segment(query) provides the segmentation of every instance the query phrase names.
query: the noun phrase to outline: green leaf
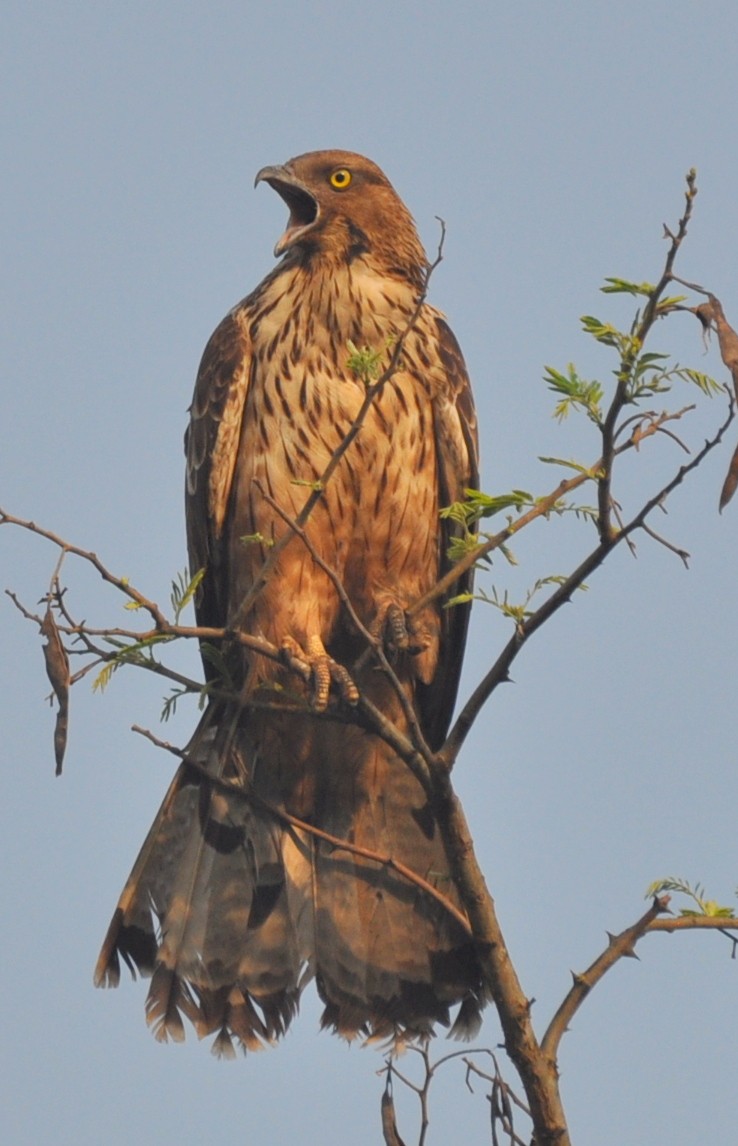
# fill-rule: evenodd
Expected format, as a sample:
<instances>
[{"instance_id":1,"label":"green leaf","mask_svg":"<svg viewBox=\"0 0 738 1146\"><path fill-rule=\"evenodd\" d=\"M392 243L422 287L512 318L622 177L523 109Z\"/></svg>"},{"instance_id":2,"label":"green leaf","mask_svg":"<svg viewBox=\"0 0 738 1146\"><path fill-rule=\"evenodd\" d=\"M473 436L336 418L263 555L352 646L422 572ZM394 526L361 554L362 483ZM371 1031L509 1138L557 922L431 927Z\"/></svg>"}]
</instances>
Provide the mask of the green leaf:
<instances>
[{"instance_id":1,"label":"green leaf","mask_svg":"<svg viewBox=\"0 0 738 1146\"><path fill-rule=\"evenodd\" d=\"M475 595L474 599L490 604L518 626L535 613L535 609L530 607L535 597L543 589L553 585L560 586L566 582L567 577L563 575L550 575L536 580L531 588L527 591L523 600L518 603L512 603L507 590L500 594L494 585L490 595L482 589ZM586 590L587 586L583 585L577 587Z\"/></svg>"},{"instance_id":2,"label":"green leaf","mask_svg":"<svg viewBox=\"0 0 738 1146\"><path fill-rule=\"evenodd\" d=\"M464 534L451 537L446 551L446 555L448 559L452 564L458 562L479 547L479 539L475 533L468 532Z\"/></svg>"},{"instance_id":3,"label":"green leaf","mask_svg":"<svg viewBox=\"0 0 738 1146\"><path fill-rule=\"evenodd\" d=\"M183 688L173 689L169 696L165 697L160 717L161 722L166 722L175 714L178 700L181 696L185 695L188 690Z\"/></svg>"},{"instance_id":4,"label":"green leaf","mask_svg":"<svg viewBox=\"0 0 738 1146\"><path fill-rule=\"evenodd\" d=\"M382 361L385 357L388 350L394 340L390 338L381 349L375 350L365 345L359 349L350 339L347 343L349 355L346 361L347 368L353 372L357 377L367 385L379 378L382 372Z\"/></svg>"},{"instance_id":5,"label":"green leaf","mask_svg":"<svg viewBox=\"0 0 738 1146\"><path fill-rule=\"evenodd\" d=\"M290 484L297 486L301 486L309 488L311 491L316 492L322 491L324 487L323 482L319 480L301 479L291 479Z\"/></svg>"},{"instance_id":6,"label":"green leaf","mask_svg":"<svg viewBox=\"0 0 738 1146\"><path fill-rule=\"evenodd\" d=\"M696 385L707 397L712 397L718 394L724 393L724 387L710 376L699 371L687 368L677 368L676 372L680 378L690 383Z\"/></svg>"},{"instance_id":7,"label":"green leaf","mask_svg":"<svg viewBox=\"0 0 738 1146\"><path fill-rule=\"evenodd\" d=\"M228 662L221 648L209 642L200 642L200 652L203 660L213 667L224 688L234 691L234 683Z\"/></svg>"},{"instance_id":8,"label":"green leaf","mask_svg":"<svg viewBox=\"0 0 738 1146\"><path fill-rule=\"evenodd\" d=\"M462 502L456 502L440 510L441 518L452 520L464 525L472 524L482 518L488 518L506 510L513 509L520 511L533 505L533 498L530 493L520 490L513 490L501 495L489 495L474 489L465 489L466 499Z\"/></svg>"},{"instance_id":9,"label":"green leaf","mask_svg":"<svg viewBox=\"0 0 738 1146\"><path fill-rule=\"evenodd\" d=\"M272 547L275 543L273 539L266 538L261 532L256 532L252 534L241 535L239 538L240 543L246 545L255 544L259 544L268 548Z\"/></svg>"},{"instance_id":10,"label":"green leaf","mask_svg":"<svg viewBox=\"0 0 738 1146\"><path fill-rule=\"evenodd\" d=\"M685 895L696 904L696 908L681 908L679 914L683 916L705 916L717 918L736 918L734 910L715 901L706 899L702 885L697 883L692 887L688 881L677 877L666 877L650 884L646 892L646 898L651 898L663 892L674 892Z\"/></svg>"},{"instance_id":11,"label":"green leaf","mask_svg":"<svg viewBox=\"0 0 738 1146\"><path fill-rule=\"evenodd\" d=\"M139 641L123 642L110 637L106 638L106 642L118 650L105 665L93 682L92 687L94 692L98 691L102 692L107 687L114 672L125 664L144 666L157 663L152 655L154 646L177 639L169 634L153 634Z\"/></svg>"},{"instance_id":12,"label":"green leaf","mask_svg":"<svg viewBox=\"0 0 738 1146\"><path fill-rule=\"evenodd\" d=\"M499 544L499 551L504 557L508 563L510 565L514 567L518 565L518 561L510 547L504 543Z\"/></svg>"},{"instance_id":13,"label":"green leaf","mask_svg":"<svg viewBox=\"0 0 738 1146\"><path fill-rule=\"evenodd\" d=\"M628 337L611 324L605 323L592 315L583 315L580 319L584 331L603 344L622 350L623 340Z\"/></svg>"},{"instance_id":14,"label":"green leaf","mask_svg":"<svg viewBox=\"0 0 738 1146\"><path fill-rule=\"evenodd\" d=\"M670 355L653 352L650 352L640 355L635 366L644 369L659 361L667 360Z\"/></svg>"},{"instance_id":15,"label":"green leaf","mask_svg":"<svg viewBox=\"0 0 738 1146\"><path fill-rule=\"evenodd\" d=\"M605 285L600 288L602 293L626 293L632 296L639 296L650 297L656 289L654 285L646 282L640 283L636 283L616 277L605 277Z\"/></svg>"},{"instance_id":16,"label":"green leaf","mask_svg":"<svg viewBox=\"0 0 738 1146\"><path fill-rule=\"evenodd\" d=\"M458 605L468 603L474 599L474 594L470 592L465 592L457 595L444 602L443 608L449 608Z\"/></svg>"},{"instance_id":17,"label":"green leaf","mask_svg":"<svg viewBox=\"0 0 738 1146\"><path fill-rule=\"evenodd\" d=\"M599 425L602 419L600 404L604 395L603 387L596 381L589 382L579 377L573 364L569 363L568 372L564 374L550 366L545 367L544 379L550 390L560 396L560 401L555 405L554 416L560 421L567 417L571 409L578 408L584 411L590 419Z\"/></svg>"},{"instance_id":18,"label":"green leaf","mask_svg":"<svg viewBox=\"0 0 738 1146\"><path fill-rule=\"evenodd\" d=\"M661 299L658 303L656 308L657 312L660 312L671 309L673 307L678 305L686 300L688 296L681 295L676 296L669 296Z\"/></svg>"},{"instance_id":19,"label":"green leaf","mask_svg":"<svg viewBox=\"0 0 738 1146\"><path fill-rule=\"evenodd\" d=\"M194 597L205 575L205 568L203 567L190 577L187 570L180 572L171 584L170 602L175 616L175 624L179 623L181 614Z\"/></svg>"},{"instance_id":20,"label":"green leaf","mask_svg":"<svg viewBox=\"0 0 738 1146\"><path fill-rule=\"evenodd\" d=\"M92 685L93 692L103 692L110 682L113 674L119 666L114 661L110 661L105 665L94 679Z\"/></svg>"},{"instance_id":21,"label":"green leaf","mask_svg":"<svg viewBox=\"0 0 738 1146\"><path fill-rule=\"evenodd\" d=\"M545 464L559 465L573 470L584 475L593 480L597 480L598 476L598 472L573 460L569 459L570 460L549 456L539 456L538 460Z\"/></svg>"}]
</instances>

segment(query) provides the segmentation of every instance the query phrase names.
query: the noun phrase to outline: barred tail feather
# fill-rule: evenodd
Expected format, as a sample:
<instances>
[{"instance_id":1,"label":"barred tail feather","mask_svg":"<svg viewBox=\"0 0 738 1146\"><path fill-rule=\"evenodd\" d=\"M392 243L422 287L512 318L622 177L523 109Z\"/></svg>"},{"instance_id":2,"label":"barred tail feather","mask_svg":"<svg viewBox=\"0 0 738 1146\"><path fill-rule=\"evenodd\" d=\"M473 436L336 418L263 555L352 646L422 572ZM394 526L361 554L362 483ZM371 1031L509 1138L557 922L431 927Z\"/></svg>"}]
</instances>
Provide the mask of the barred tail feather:
<instances>
[{"instance_id":1,"label":"barred tail feather","mask_svg":"<svg viewBox=\"0 0 738 1146\"><path fill-rule=\"evenodd\" d=\"M187 1018L200 1038L214 1036L213 1052L224 1057L272 1044L285 1033L298 1008L301 991L313 976L325 1005L321 1024L347 1038L407 1040L431 1034L435 1024L449 1027L451 1006L462 1003L452 1034L463 1038L477 1030L483 1001L476 953L462 918L381 859L394 856L459 908L440 833L421 786L384 743L355 730L322 738L320 759L314 764L312 821L328 834L377 855L375 860L332 844L283 819L236 787L236 777L245 775L244 755L254 750L254 733L239 735L224 749L205 723L192 742L192 756L180 766L126 884L103 945L95 973L97 986L117 986L122 958L134 975L152 976L145 1011L156 1039L182 1041ZM289 769L274 742L268 768L258 764L270 800Z\"/></svg>"}]
</instances>

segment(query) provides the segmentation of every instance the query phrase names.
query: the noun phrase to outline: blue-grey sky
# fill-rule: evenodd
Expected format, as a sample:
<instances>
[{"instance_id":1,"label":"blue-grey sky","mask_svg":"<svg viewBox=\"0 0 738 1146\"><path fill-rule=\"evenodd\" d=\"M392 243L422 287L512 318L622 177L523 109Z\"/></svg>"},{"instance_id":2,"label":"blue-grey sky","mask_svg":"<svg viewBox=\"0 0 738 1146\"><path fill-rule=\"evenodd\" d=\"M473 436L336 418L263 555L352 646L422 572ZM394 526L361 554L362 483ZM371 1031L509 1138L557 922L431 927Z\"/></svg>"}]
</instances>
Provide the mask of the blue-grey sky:
<instances>
[{"instance_id":1,"label":"blue-grey sky","mask_svg":"<svg viewBox=\"0 0 738 1146\"><path fill-rule=\"evenodd\" d=\"M444 259L431 288L463 345L478 400L486 489L548 491L558 478L538 455L596 457L596 442L585 424L556 425L541 377L545 362L609 379L614 362L578 330L583 312L626 322L629 307L597 292L606 274L654 280L666 254L661 223L679 218L686 169L699 168L697 214L677 269L713 290L738 320L738 162L731 127L736 106L738 11L733 3L550 3L436 2L106 3L9 0L0 26L0 109L3 159L0 504L98 552L108 565L163 602L184 558L182 434L200 352L220 317L269 270L286 209L267 187L251 190L256 170L312 148L341 147L367 153L385 169L415 216L429 251L436 247L439 215L449 227ZM737 432L672 499L657 527L693 554L689 571L666 549L641 538L636 561L623 550L529 646L483 716L458 766L458 784L512 952L541 1029L571 983L606 940L642 913L645 886L660 875L684 875L730 903L736 879L735 667L737 503L718 517L717 498ZM48 1142L194 1144L211 1141L371 1145L379 1140L380 1055L317 1033L318 1004L309 990L293 1030L278 1049L221 1064L192 1035L183 1047L160 1047L144 1027L144 987L126 980L115 993L92 990L91 970L116 899L171 774L171 760L128 731L133 722L157 728L160 683L123 670L103 697L76 689L64 777L53 779L52 716L38 639L7 602L0 606L3 768L2 1137L21 1146ZM573 1023L561 1052L562 1087L574 1141L602 1145L669 1142L734 1139L738 971L725 938L699 934L650 937L600 985ZM518 570L494 566L498 585L519 587L570 568L590 540L587 525L538 523L517 544ZM432 1097L430 1143L486 1141L486 1101L464 1088L462 1068L447 1068ZM37 539L5 528L0 534L0 582L34 603L44 592L57 555ZM653 348L725 378L714 348L705 357L695 321L685 315L655 332ZM676 446L645 447L618 487L626 510L682 460ZM467 692L509 631L497 612L476 607L464 686ZM72 601L94 623L123 621L120 599L69 563ZM683 434L697 446L718 422L724 406L702 404ZM196 721L194 706L183 705L163 734L181 744ZM400 1098L401 1134L417 1139L413 1103ZM490 1010L480 1043L495 1046L501 1034ZM189 648L181 661L194 672L197 654Z\"/></svg>"}]
</instances>

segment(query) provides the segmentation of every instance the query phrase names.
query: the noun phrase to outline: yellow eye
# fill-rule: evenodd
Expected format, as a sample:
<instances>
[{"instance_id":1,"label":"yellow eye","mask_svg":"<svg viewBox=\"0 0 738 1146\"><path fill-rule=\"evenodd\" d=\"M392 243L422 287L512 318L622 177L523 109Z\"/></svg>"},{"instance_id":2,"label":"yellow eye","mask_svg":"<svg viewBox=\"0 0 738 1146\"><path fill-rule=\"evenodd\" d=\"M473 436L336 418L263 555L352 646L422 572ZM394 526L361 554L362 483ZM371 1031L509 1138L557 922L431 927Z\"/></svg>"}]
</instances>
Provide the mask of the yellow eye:
<instances>
[{"instance_id":1,"label":"yellow eye","mask_svg":"<svg viewBox=\"0 0 738 1146\"><path fill-rule=\"evenodd\" d=\"M350 184L352 180L352 174L348 169L342 168L333 172L329 178L329 182L334 189L341 191L346 189Z\"/></svg>"}]
</instances>

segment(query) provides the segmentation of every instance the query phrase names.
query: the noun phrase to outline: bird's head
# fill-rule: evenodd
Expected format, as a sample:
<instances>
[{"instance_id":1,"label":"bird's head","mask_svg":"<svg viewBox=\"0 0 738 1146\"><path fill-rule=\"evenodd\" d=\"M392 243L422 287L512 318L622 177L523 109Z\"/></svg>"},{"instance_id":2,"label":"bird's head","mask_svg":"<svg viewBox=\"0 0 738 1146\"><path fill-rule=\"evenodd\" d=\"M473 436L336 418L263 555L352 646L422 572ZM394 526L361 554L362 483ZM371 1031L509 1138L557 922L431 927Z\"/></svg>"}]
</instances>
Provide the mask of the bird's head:
<instances>
[{"instance_id":1,"label":"bird's head","mask_svg":"<svg viewBox=\"0 0 738 1146\"><path fill-rule=\"evenodd\" d=\"M362 256L384 273L410 280L415 285L422 283L427 261L411 215L380 168L366 157L347 151L327 150L302 154L283 165L261 168L254 183L266 182L283 198L290 212L287 228L275 246L274 253L277 257L292 251L305 258L320 254L348 262Z\"/></svg>"}]
</instances>

